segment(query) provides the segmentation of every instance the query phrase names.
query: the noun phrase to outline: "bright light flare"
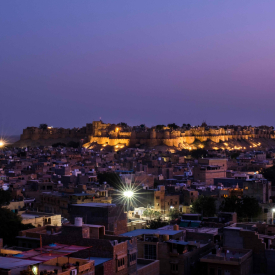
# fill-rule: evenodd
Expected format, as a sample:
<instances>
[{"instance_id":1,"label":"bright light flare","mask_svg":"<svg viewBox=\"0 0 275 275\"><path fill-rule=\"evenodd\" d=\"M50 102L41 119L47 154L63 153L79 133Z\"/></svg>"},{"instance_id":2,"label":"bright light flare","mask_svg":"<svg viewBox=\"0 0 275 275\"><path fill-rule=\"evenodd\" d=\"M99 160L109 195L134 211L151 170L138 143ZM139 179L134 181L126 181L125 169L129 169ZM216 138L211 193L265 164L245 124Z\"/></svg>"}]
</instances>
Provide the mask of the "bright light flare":
<instances>
[{"instance_id":1,"label":"bright light flare","mask_svg":"<svg viewBox=\"0 0 275 275\"><path fill-rule=\"evenodd\" d=\"M123 195L128 198L131 198L134 194L134 192L130 190L126 190L128 191L124 191Z\"/></svg>"},{"instance_id":2,"label":"bright light flare","mask_svg":"<svg viewBox=\"0 0 275 275\"><path fill-rule=\"evenodd\" d=\"M0 140L0 147L2 147L6 144L5 143L3 140Z\"/></svg>"}]
</instances>

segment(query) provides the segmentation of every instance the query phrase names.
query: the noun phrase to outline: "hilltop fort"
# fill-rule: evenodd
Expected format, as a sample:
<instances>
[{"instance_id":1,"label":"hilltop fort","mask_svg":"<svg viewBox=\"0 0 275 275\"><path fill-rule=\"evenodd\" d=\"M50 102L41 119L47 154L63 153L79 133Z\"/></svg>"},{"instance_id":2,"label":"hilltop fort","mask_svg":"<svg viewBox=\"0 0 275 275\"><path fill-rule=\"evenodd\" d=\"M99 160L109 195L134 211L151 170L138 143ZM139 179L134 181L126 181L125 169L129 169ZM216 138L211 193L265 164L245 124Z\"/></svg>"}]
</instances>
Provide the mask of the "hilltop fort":
<instances>
[{"instance_id":1,"label":"hilltop fort","mask_svg":"<svg viewBox=\"0 0 275 275\"><path fill-rule=\"evenodd\" d=\"M271 147L275 146L275 132L273 127L265 126L254 127L250 126L237 126L233 125L221 126L208 126L205 122L200 126L193 127L189 125L185 125L182 127L177 127L160 125L148 128L144 125L136 126L131 127L124 123L116 124L104 123L101 121L95 121L81 128L76 128L70 129L47 127L43 129L36 127L28 127L24 129L19 141L14 144L19 146L38 145L50 145L54 143L70 141L81 141L85 148L92 148L95 144L103 146L112 146L116 148L144 146L149 147L154 147L163 145L180 149L194 149L206 147L219 148L242 147L245 149L262 146Z\"/></svg>"}]
</instances>

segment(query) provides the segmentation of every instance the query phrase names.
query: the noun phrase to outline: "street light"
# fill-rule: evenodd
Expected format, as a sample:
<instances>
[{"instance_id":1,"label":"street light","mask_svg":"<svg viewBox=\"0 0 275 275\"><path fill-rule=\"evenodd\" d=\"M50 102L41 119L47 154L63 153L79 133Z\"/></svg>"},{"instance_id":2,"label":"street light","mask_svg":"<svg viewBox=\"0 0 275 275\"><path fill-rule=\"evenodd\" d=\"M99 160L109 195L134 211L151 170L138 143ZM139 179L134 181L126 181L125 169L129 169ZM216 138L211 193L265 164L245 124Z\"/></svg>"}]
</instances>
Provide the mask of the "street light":
<instances>
[{"instance_id":1,"label":"street light","mask_svg":"<svg viewBox=\"0 0 275 275\"><path fill-rule=\"evenodd\" d=\"M127 198L129 198L129 199L134 195L133 191L129 190L125 191L124 191L123 195Z\"/></svg>"},{"instance_id":2,"label":"street light","mask_svg":"<svg viewBox=\"0 0 275 275\"><path fill-rule=\"evenodd\" d=\"M134 192L130 190L127 190L123 192L123 194L126 199L126 206L127 218L128 216L129 209L131 198L133 197L134 193Z\"/></svg>"},{"instance_id":3,"label":"street light","mask_svg":"<svg viewBox=\"0 0 275 275\"><path fill-rule=\"evenodd\" d=\"M5 143L4 142L3 140L0 140L0 147L3 147Z\"/></svg>"}]
</instances>

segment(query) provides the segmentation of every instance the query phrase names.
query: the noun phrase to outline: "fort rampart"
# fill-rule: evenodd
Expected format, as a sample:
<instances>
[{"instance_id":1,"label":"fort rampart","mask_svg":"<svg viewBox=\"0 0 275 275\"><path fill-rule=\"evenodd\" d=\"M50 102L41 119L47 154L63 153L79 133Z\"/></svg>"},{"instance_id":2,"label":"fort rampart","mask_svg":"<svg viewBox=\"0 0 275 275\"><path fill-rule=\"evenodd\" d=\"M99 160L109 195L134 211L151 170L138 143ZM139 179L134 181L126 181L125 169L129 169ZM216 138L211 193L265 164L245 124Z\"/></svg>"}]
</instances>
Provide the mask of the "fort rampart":
<instances>
[{"instance_id":1,"label":"fort rampart","mask_svg":"<svg viewBox=\"0 0 275 275\"><path fill-rule=\"evenodd\" d=\"M29 127L23 130L23 133L20 138L21 141L35 141L69 139L75 140L78 139L85 139L85 142L110 145L115 146L122 143L125 146L145 145L151 147L162 145L180 147L184 144L192 144L198 141L202 143L204 142L211 141L215 143L224 142L235 140L246 140L262 138L269 139L275 139L275 133L272 127L263 126L257 127L245 127L235 126L230 128L226 127L192 127L188 129L173 130L166 127L160 130L156 130L156 127L149 128L129 127L122 127L121 125L109 124L105 124L100 121L95 121L91 124L87 124L86 127L69 129L48 127L43 129L36 127Z\"/></svg>"}]
</instances>

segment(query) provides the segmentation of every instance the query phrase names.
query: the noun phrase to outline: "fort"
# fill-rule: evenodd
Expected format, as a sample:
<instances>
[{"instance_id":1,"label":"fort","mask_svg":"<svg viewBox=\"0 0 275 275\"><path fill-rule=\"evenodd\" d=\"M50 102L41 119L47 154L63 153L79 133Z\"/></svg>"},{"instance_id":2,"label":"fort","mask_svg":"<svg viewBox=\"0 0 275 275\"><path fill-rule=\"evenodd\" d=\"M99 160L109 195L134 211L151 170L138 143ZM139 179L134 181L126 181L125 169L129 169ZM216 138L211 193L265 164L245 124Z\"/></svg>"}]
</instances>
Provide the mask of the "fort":
<instances>
[{"instance_id":1,"label":"fort","mask_svg":"<svg viewBox=\"0 0 275 275\"><path fill-rule=\"evenodd\" d=\"M125 147L135 147L140 146L153 147L163 145L180 149L189 149L204 148L207 144L213 147L216 145L220 148L221 146L225 147L236 146L238 142L251 148L261 145L261 141L271 144L265 146L275 146L275 132L273 127L265 126L254 127L250 126L238 126L232 125L228 126L209 126L204 123L200 126L193 127L189 126L179 127L175 129L163 126L161 127L151 127L149 128L144 125L136 126L131 127L123 123L119 124L107 124L100 121L95 121L81 128L68 129L47 127L45 130L37 127L28 127L24 129L19 141L14 145L24 146L24 144L29 145L33 144L38 145L51 145L52 143L70 141L82 141L84 147L89 148L96 144L103 146L112 146L118 149Z\"/></svg>"}]
</instances>

